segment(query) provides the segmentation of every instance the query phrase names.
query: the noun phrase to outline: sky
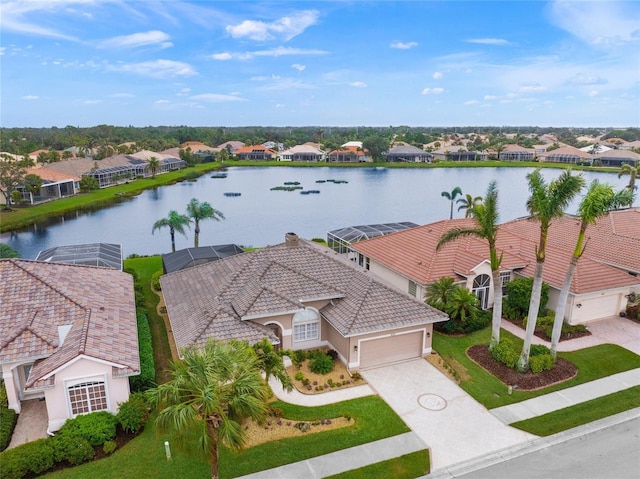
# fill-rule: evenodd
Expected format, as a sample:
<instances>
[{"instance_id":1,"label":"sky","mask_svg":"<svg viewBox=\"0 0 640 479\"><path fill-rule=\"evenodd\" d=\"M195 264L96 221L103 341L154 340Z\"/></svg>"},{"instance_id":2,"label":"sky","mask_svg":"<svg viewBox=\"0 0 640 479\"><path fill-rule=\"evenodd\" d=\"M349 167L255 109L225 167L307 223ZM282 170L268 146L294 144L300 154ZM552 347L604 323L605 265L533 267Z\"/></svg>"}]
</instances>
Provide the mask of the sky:
<instances>
[{"instance_id":1,"label":"sky","mask_svg":"<svg viewBox=\"0 0 640 479\"><path fill-rule=\"evenodd\" d=\"M0 7L0 125L4 127L87 127L102 124L132 126L457 126L640 127L640 1L406 1L300 1L296 2L141 0L75 0L18 1L2 0Z\"/></svg>"}]
</instances>

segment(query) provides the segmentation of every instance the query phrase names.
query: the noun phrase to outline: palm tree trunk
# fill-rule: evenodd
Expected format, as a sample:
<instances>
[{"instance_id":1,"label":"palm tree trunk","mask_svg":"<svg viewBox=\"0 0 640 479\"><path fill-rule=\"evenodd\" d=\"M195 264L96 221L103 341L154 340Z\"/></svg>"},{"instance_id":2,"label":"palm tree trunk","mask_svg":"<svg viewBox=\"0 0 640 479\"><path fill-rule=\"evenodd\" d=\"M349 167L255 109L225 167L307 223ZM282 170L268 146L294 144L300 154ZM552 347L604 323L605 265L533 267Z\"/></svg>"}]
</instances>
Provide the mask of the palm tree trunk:
<instances>
[{"instance_id":1,"label":"palm tree trunk","mask_svg":"<svg viewBox=\"0 0 640 479\"><path fill-rule=\"evenodd\" d=\"M453 217L453 213L454 201L452 198L451 202L450 213L450 219L454 218Z\"/></svg>"},{"instance_id":2,"label":"palm tree trunk","mask_svg":"<svg viewBox=\"0 0 640 479\"><path fill-rule=\"evenodd\" d=\"M200 230L199 226L199 222L196 218L195 222L194 239L194 247L197 248L199 244L199 236Z\"/></svg>"},{"instance_id":3,"label":"palm tree trunk","mask_svg":"<svg viewBox=\"0 0 640 479\"><path fill-rule=\"evenodd\" d=\"M564 321L564 316L570 287L577 265L579 257L573 255L561 290L556 308L552 332L551 342L551 346L550 350L553 357L556 358L556 353L562 330L562 326Z\"/></svg>"},{"instance_id":4,"label":"palm tree trunk","mask_svg":"<svg viewBox=\"0 0 640 479\"><path fill-rule=\"evenodd\" d=\"M211 475L212 479L218 479L219 475L218 473L219 465L219 431L217 427L209 420L207 420L207 427L209 438L211 444L209 453L209 457L211 468Z\"/></svg>"},{"instance_id":5,"label":"palm tree trunk","mask_svg":"<svg viewBox=\"0 0 640 479\"><path fill-rule=\"evenodd\" d=\"M529 355L537 320L538 313L540 305L542 286L543 280L542 280L544 265L544 261L537 261L531 295L524 343L520 358L517 364L518 371L525 372L529 370Z\"/></svg>"},{"instance_id":6,"label":"palm tree trunk","mask_svg":"<svg viewBox=\"0 0 640 479\"><path fill-rule=\"evenodd\" d=\"M176 251L175 242L175 232L173 228L171 228L170 231L172 247L172 252L174 252Z\"/></svg>"},{"instance_id":7,"label":"palm tree trunk","mask_svg":"<svg viewBox=\"0 0 640 479\"><path fill-rule=\"evenodd\" d=\"M502 310L502 286L500 280L499 270L492 271L492 276L494 295L492 321L492 335L489 348L492 349L500 343L500 333Z\"/></svg>"}]
</instances>

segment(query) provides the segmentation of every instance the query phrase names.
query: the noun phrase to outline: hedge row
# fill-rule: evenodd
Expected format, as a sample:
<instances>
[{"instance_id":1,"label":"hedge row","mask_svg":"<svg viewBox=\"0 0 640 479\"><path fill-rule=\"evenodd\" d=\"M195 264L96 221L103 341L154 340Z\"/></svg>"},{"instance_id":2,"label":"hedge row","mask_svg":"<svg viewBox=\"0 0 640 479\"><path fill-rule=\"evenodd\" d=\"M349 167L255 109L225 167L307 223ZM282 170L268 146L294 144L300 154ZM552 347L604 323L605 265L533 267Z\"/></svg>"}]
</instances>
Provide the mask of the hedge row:
<instances>
[{"instance_id":1,"label":"hedge row","mask_svg":"<svg viewBox=\"0 0 640 479\"><path fill-rule=\"evenodd\" d=\"M140 375L130 377L130 382L131 390L135 392L145 391L155 385L155 369L153 353L152 338L147 313L142 310L138 309L137 316L138 337L140 358Z\"/></svg>"},{"instance_id":2,"label":"hedge row","mask_svg":"<svg viewBox=\"0 0 640 479\"><path fill-rule=\"evenodd\" d=\"M11 440L12 434L17 421L17 414L13 410L8 408L8 400L4 383L4 381L0 381L0 452L5 450L8 446Z\"/></svg>"}]
</instances>

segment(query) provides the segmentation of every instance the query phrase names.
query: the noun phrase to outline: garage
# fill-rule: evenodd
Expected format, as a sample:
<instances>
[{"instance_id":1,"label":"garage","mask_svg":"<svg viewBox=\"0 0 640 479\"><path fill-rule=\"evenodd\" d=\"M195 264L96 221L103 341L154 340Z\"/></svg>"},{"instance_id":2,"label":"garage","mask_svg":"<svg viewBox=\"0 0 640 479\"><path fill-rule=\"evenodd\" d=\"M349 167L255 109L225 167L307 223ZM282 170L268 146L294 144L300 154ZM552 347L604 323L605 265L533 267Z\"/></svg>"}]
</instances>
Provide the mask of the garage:
<instances>
[{"instance_id":1,"label":"garage","mask_svg":"<svg viewBox=\"0 0 640 479\"><path fill-rule=\"evenodd\" d=\"M584 323L590 321L609 317L613 316L617 316L621 308L621 297L624 295L619 293L618 294L602 295L595 298L585 298L578 301L574 308L571 320L571 324Z\"/></svg>"},{"instance_id":2,"label":"garage","mask_svg":"<svg viewBox=\"0 0 640 479\"><path fill-rule=\"evenodd\" d=\"M375 339L360 341L360 368L369 368L393 362L417 358L422 357L424 331L417 331L409 333Z\"/></svg>"}]
</instances>

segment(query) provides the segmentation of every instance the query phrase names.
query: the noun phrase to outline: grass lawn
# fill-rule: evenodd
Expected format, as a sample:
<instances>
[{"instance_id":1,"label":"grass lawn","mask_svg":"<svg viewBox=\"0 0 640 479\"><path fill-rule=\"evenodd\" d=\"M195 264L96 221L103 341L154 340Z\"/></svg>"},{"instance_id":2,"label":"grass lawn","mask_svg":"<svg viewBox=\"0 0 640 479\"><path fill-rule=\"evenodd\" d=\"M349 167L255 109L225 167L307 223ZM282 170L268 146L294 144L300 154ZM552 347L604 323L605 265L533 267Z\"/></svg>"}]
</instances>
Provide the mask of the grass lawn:
<instances>
[{"instance_id":1,"label":"grass lawn","mask_svg":"<svg viewBox=\"0 0 640 479\"><path fill-rule=\"evenodd\" d=\"M308 408L277 402L273 405L281 408L286 419L305 420L349 416L355 419L355 426L261 444L236 454L225 448L220 449L220 475L222 479L235 477L275 467L407 432L408 428L383 400L376 396L371 396L320 407ZM78 478L93 477L103 479L119 479L124 476L142 478L173 477L210 477L210 470L207 461L172 449L173 461L166 461L164 451L164 441L168 438L156 436L154 427L150 421L143 433L111 456L102 460L52 473L45 476L52 478Z\"/></svg>"},{"instance_id":2,"label":"grass lawn","mask_svg":"<svg viewBox=\"0 0 640 479\"><path fill-rule=\"evenodd\" d=\"M386 477L396 479L413 479L417 477L422 477L430 471L429 450L420 451L377 463L357 469L352 470L339 474L327 477L327 479L361 479L382 478Z\"/></svg>"},{"instance_id":3,"label":"grass lawn","mask_svg":"<svg viewBox=\"0 0 640 479\"><path fill-rule=\"evenodd\" d=\"M514 403L618 373L640 367L640 356L616 345L606 344L567 353L559 353L559 356L571 361L580 371L575 378L557 385L535 391L514 390L510 397L507 393L507 386L466 356L466 349L475 344L489 344L491 331L488 327L480 331L460 337L450 337L435 332L433 340L433 347L456 372L461 379L460 386L479 402L489 409ZM523 340L504 330L501 330L501 338L510 338L518 350L522 348Z\"/></svg>"},{"instance_id":4,"label":"grass lawn","mask_svg":"<svg viewBox=\"0 0 640 479\"><path fill-rule=\"evenodd\" d=\"M168 362L171 358L171 351L169 345L167 333L163 318L157 314L157 305L159 302L159 297L151 289L151 278L154 272L162 270L162 260L160 255L146 257L127 259L124 262L124 269L132 269L136 271L139 279L138 280L142 285L145 298L145 306L148 312L149 324L152 337L154 359L156 375L156 382L161 383L166 381L166 371L168 367Z\"/></svg>"},{"instance_id":5,"label":"grass lawn","mask_svg":"<svg viewBox=\"0 0 640 479\"><path fill-rule=\"evenodd\" d=\"M640 385L631 388L555 411L529 419L509 424L512 426L539 436L548 436L563 431L640 406Z\"/></svg>"}]
</instances>

